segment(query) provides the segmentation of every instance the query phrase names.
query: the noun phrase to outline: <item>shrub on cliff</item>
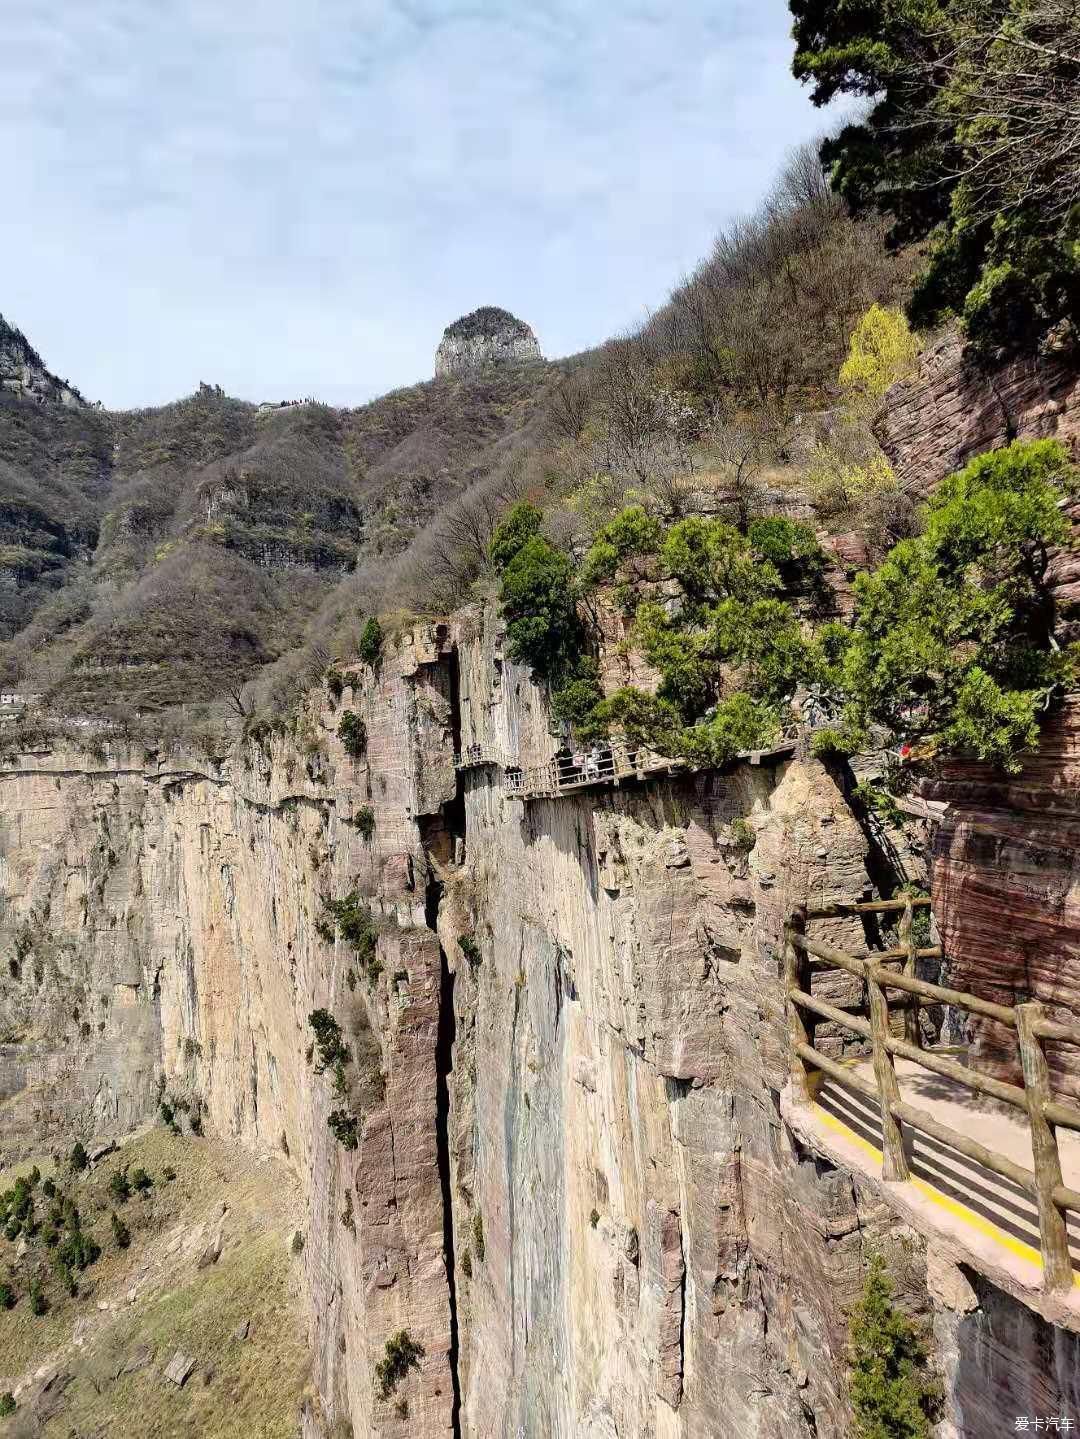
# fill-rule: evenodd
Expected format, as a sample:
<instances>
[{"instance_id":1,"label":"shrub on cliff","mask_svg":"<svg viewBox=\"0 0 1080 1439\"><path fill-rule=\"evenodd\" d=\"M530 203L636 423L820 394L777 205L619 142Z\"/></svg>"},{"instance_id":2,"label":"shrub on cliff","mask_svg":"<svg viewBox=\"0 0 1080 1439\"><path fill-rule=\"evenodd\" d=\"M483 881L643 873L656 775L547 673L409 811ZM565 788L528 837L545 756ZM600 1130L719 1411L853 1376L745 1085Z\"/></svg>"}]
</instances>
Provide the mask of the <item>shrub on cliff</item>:
<instances>
[{"instance_id":1,"label":"shrub on cliff","mask_svg":"<svg viewBox=\"0 0 1080 1439\"><path fill-rule=\"evenodd\" d=\"M354 759L361 759L367 752L367 731L363 719L350 709L341 716L337 731L346 753Z\"/></svg>"},{"instance_id":2,"label":"shrub on cliff","mask_svg":"<svg viewBox=\"0 0 1080 1439\"><path fill-rule=\"evenodd\" d=\"M482 953L474 935L464 934L459 937L458 943L460 950L472 969L477 968L482 962Z\"/></svg>"},{"instance_id":3,"label":"shrub on cliff","mask_svg":"<svg viewBox=\"0 0 1080 1439\"><path fill-rule=\"evenodd\" d=\"M349 1062L351 1056L342 1038L340 1027L335 1018L326 1009L318 1009L309 1014L309 1024L314 1033L319 1056L316 1072L321 1073L339 1063Z\"/></svg>"},{"instance_id":4,"label":"shrub on cliff","mask_svg":"<svg viewBox=\"0 0 1080 1439\"><path fill-rule=\"evenodd\" d=\"M89 1164L89 1157L81 1140L76 1142L69 1157L69 1166L73 1172L85 1171Z\"/></svg>"},{"instance_id":5,"label":"shrub on cliff","mask_svg":"<svg viewBox=\"0 0 1080 1439\"><path fill-rule=\"evenodd\" d=\"M384 636L379 620L375 617L369 617L362 628L357 645L358 657L365 663L374 668L378 665L382 657Z\"/></svg>"},{"instance_id":6,"label":"shrub on cliff","mask_svg":"<svg viewBox=\"0 0 1080 1439\"><path fill-rule=\"evenodd\" d=\"M387 1339L383 1358L375 1365L375 1378L380 1398L388 1399L401 1381L405 1379L411 1367L418 1367L419 1361L425 1354L424 1347L412 1338L408 1330L399 1330Z\"/></svg>"},{"instance_id":7,"label":"shrub on cliff","mask_svg":"<svg viewBox=\"0 0 1080 1439\"><path fill-rule=\"evenodd\" d=\"M850 1318L849 1383L857 1439L927 1439L931 1431L931 1419L938 1390L929 1373L925 1344L915 1324L892 1304L892 1290L881 1259L875 1256L870 1262L861 1297Z\"/></svg>"},{"instance_id":8,"label":"shrub on cliff","mask_svg":"<svg viewBox=\"0 0 1080 1439\"><path fill-rule=\"evenodd\" d=\"M346 1149L352 1151L358 1148L358 1119L344 1110L334 1110L328 1116L328 1126L340 1144Z\"/></svg>"},{"instance_id":9,"label":"shrub on cliff","mask_svg":"<svg viewBox=\"0 0 1080 1439\"><path fill-rule=\"evenodd\" d=\"M664 571L677 581L690 601L698 605L734 598L746 602L775 593L782 588L781 576L773 565L753 551L750 541L733 526L721 521L691 517L672 525L660 549Z\"/></svg>"},{"instance_id":10,"label":"shrub on cliff","mask_svg":"<svg viewBox=\"0 0 1080 1439\"><path fill-rule=\"evenodd\" d=\"M339 900L324 900L325 914L333 920L341 937L356 953L360 963L369 970L375 961L378 928L371 911L356 891L352 891Z\"/></svg>"},{"instance_id":11,"label":"shrub on cliff","mask_svg":"<svg viewBox=\"0 0 1080 1439\"><path fill-rule=\"evenodd\" d=\"M357 809L351 821L365 841L370 841L375 832L376 824L376 818L373 808L368 805L362 805Z\"/></svg>"},{"instance_id":12,"label":"shrub on cliff","mask_svg":"<svg viewBox=\"0 0 1080 1439\"><path fill-rule=\"evenodd\" d=\"M110 1217L110 1221L115 1243L119 1249L126 1249L130 1246L131 1238L129 1228L114 1210Z\"/></svg>"},{"instance_id":13,"label":"shrub on cliff","mask_svg":"<svg viewBox=\"0 0 1080 1439\"><path fill-rule=\"evenodd\" d=\"M14 1396L11 1391L5 1391L0 1396L0 1417L6 1417L15 1412L17 1406Z\"/></svg>"}]
</instances>

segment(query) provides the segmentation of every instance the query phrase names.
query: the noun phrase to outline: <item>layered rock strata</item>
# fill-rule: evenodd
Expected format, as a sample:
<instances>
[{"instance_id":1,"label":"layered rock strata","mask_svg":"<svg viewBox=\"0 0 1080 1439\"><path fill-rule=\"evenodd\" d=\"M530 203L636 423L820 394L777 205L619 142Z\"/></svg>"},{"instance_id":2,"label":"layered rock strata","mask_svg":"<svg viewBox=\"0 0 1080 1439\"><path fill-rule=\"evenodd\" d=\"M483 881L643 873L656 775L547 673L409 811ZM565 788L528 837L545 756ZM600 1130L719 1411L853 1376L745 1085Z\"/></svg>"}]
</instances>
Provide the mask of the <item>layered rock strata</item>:
<instances>
[{"instance_id":1,"label":"layered rock strata","mask_svg":"<svg viewBox=\"0 0 1080 1439\"><path fill-rule=\"evenodd\" d=\"M203 1098L212 1129L252 1149L288 1154L309 1195L303 1262L315 1374L304 1435L509 1435L649 1439L836 1434L846 1428L846 1320L869 1249L886 1255L906 1305L934 1322L953 1424L979 1392L980 1370L963 1335L982 1322L988 1366L1000 1335L1029 1325L1001 1399L978 1398L978 1420L1045 1408L1044 1335L996 1290L970 1304L961 1279L929 1284L926 1247L868 1184L805 1147L780 1118L789 1059L779 978L781 926L795 904L869 896L868 841L831 773L809 757L524 804L509 793L498 764L453 773L452 754L472 744L531 763L551 747L544 694L507 657L490 613L408 638L379 668L351 671L339 703L314 698L293 735L250 740L221 762L47 753L7 757L0 769L3 828L1 942L20 964L0 977L4 1045L0 1129L6 1154L126 1128L153 1115L160 1088ZM340 934L331 942L323 899L363 897L381 923L374 963L363 968ZM334 1014L351 1054L341 1086L319 1068L307 1016L320 1007ZM403 1329L424 1353L385 1398L374 1376L389 1338ZM364 720L367 752L351 760L336 733L344 711ZM336 1142L326 1120L342 1109L359 1122L355 1151ZM862 936L838 921L821 936L857 949Z\"/></svg>"},{"instance_id":2,"label":"layered rock strata","mask_svg":"<svg viewBox=\"0 0 1080 1439\"><path fill-rule=\"evenodd\" d=\"M917 496L926 496L941 478L962 466L975 455L1017 439L1057 437L1075 452L1080 441L1080 375L1074 357L1030 356L987 371L965 357L962 336L950 328L922 353L917 374L891 387L872 426L904 489Z\"/></svg>"}]
</instances>

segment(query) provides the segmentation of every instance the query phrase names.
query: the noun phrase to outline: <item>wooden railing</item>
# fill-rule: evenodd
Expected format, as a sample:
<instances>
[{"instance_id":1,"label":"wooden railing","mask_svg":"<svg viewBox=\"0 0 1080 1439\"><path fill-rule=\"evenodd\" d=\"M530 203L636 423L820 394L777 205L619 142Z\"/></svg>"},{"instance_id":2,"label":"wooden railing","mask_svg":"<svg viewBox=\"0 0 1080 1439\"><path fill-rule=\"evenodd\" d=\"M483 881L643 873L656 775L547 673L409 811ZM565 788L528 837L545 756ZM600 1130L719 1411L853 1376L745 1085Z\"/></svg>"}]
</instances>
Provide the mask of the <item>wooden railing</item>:
<instances>
[{"instance_id":1,"label":"wooden railing","mask_svg":"<svg viewBox=\"0 0 1080 1439\"><path fill-rule=\"evenodd\" d=\"M1080 1026L1048 1020L1039 1001L1007 1006L916 978L916 960L942 957L939 946L917 948L913 940L913 912L929 907L929 899L906 898L858 904L839 904L797 911L785 929L785 980L794 1098L809 1103L812 1099L811 1071L817 1069L879 1107L882 1133L882 1178L887 1181L907 1181L909 1170L902 1126L908 1125L1023 1189L1036 1203L1045 1288L1057 1291L1073 1284L1064 1211L1080 1209L1080 1192L1064 1186L1056 1132L1058 1126L1080 1131L1080 1109L1053 1097L1042 1041L1049 1039L1080 1045ZM896 1073L898 1056L1027 1114L1034 1169L1027 1168L950 1127L902 1097ZM918 1012L923 1005L949 1005L997 1022L1016 1031L1024 1084L1015 1085L968 1068L944 1052L922 1047ZM806 925L813 920L869 914L900 914L899 947L858 957L834 950L806 936ZM817 1019L828 1020L871 1042L874 1083L813 1046ZM813 963L847 972L864 982L866 996L859 1013L833 1005L812 992ZM903 1010L904 1036L892 1033L891 1011Z\"/></svg>"},{"instance_id":2,"label":"wooden railing","mask_svg":"<svg viewBox=\"0 0 1080 1439\"><path fill-rule=\"evenodd\" d=\"M519 762L490 743L475 743L465 746L453 756L455 768L461 770L487 765L496 765L505 770L506 791L522 799L554 798L594 786L617 785L623 780L642 779L649 775L683 773L699 767L659 754L643 746L631 746L616 740L571 753L559 754L540 764L522 767ZM797 728L793 725L770 747L740 753L735 759L756 765L791 755L796 749Z\"/></svg>"},{"instance_id":3,"label":"wooden railing","mask_svg":"<svg viewBox=\"0 0 1080 1439\"><path fill-rule=\"evenodd\" d=\"M624 780L643 779L649 775L685 773L697 767L659 754L643 746L634 747L614 742L585 751L556 756L541 765L527 767L507 766L506 779L508 791L523 799L554 798L594 786L617 785ZM757 765L768 760L787 756L794 752L795 740L784 739L770 748L743 753L736 758Z\"/></svg>"},{"instance_id":4,"label":"wooden railing","mask_svg":"<svg viewBox=\"0 0 1080 1439\"><path fill-rule=\"evenodd\" d=\"M454 767L459 770L488 765L497 765L504 768L513 767L514 760L505 752L490 744L470 744L454 754Z\"/></svg>"}]
</instances>

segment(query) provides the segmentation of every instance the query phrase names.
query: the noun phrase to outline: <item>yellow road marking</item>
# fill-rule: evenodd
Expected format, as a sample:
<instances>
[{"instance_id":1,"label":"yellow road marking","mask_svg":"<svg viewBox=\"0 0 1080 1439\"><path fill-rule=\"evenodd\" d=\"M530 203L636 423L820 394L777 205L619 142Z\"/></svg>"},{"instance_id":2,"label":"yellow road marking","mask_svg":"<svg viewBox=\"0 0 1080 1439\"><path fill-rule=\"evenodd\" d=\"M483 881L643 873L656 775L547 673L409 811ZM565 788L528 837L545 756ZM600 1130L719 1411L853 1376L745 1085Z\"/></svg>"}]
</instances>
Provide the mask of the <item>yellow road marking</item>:
<instances>
[{"instance_id":1,"label":"yellow road marking","mask_svg":"<svg viewBox=\"0 0 1080 1439\"><path fill-rule=\"evenodd\" d=\"M1015 1255L1042 1268L1042 1257L1039 1251L1012 1236L959 1202L953 1200L921 1179L912 1176L908 1181L918 1192L954 1217L1000 1245ZM812 1105L823 1124L837 1133L880 1162L882 1152L816 1103ZM1073 1284L1080 1287L1080 1274L1073 1273Z\"/></svg>"}]
</instances>

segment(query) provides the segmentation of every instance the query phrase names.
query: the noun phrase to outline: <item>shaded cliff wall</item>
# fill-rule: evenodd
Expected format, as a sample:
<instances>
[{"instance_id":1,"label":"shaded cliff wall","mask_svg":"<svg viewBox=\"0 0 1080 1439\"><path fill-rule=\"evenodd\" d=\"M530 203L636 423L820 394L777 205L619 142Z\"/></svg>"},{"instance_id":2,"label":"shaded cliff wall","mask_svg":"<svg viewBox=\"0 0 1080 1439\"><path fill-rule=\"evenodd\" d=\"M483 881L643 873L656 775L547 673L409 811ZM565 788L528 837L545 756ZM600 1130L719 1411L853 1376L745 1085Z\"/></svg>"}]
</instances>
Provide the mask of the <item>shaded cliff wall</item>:
<instances>
[{"instance_id":1,"label":"shaded cliff wall","mask_svg":"<svg viewBox=\"0 0 1080 1439\"><path fill-rule=\"evenodd\" d=\"M1030 757L1016 776L1004 776L983 765L950 761L922 788L929 797L947 801L949 806L936 832L933 865L935 911L949 963L950 984L1005 1004L1041 999L1054 1017L1071 1022L1080 1014L1080 698L1072 697L1046 727L1038 753ZM971 1061L979 1068L1019 1080L1020 1070L1015 1034L992 1021L971 1021ZM1075 1047L1049 1043L1046 1048L1055 1088L1080 1098L1080 1064Z\"/></svg>"},{"instance_id":2,"label":"shaded cliff wall","mask_svg":"<svg viewBox=\"0 0 1080 1439\"><path fill-rule=\"evenodd\" d=\"M300 739L277 737L243 747L227 765L192 758L183 769L116 753L100 764L80 754L9 756L0 767L0 810L4 817L0 946L17 962L0 973L0 1021L5 1035L0 1083L0 1141L7 1157L83 1136L121 1133L156 1112L160 1074L168 1093L202 1098L212 1129L254 1149L286 1150L308 1187L310 1211L304 1253L317 1391L306 1429L321 1435L335 1417L351 1417L358 1433L401 1431L391 1404L376 1399L371 1376L389 1333L406 1326L427 1352L408 1384L410 1435L452 1433L451 1317L443 1252L443 1204L437 1150L437 1043L442 978L438 942L425 921L428 873L418 816L434 814L454 790L447 668L433 636L423 634L377 677L359 673L342 698L368 725L368 756L358 763L346 757L336 734L339 713L325 707L308 715ZM359 1059L350 1069L352 1109L364 1115L361 1146L352 1154L333 1141L325 1116L343 1102L311 1064L308 1013L321 1006L333 1010ZM348 987L351 954L316 931L322 897L337 898L355 889L370 897L383 922L377 978ZM362 804L372 807L376 828L369 842L352 822ZM342 1223L350 1193L354 1228Z\"/></svg>"},{"instance_id":3,"label":"shaded cliff wall","mask_svg":"<svg viewBox=\"0 0 1080 1439\"><path fill-rule=\"evenodd\" d=\"M984 766L950 759L922 783L921 792L950 806L937 829L932 870L934 906L955 986L1007 1004L1034 998L1045 1001L1056 1016L1070 1021L1080 1014L1080 696L1073 695L1046 726L1038 753L1029 757L1020 774L1008 778ZM921 356L918 374L890 389L874 428L902 484L916 495L928 495L944 477L974 455L1018 438L1057 437L1076 455L1080 446L1080 371L1061 357L1031 357L987 372L965 360L960 336L948 331ZM1080 638L1080 501L1073 499L1064 507L1073 524L1073 542L1051 555L1048 575L1055 606L1055 633L1062 647ZM992 1021L970 1021L971 1061L976 1067L1018 1079L1020 1070L1014 1035ZM1048 1045L1055 1086L1080 1097L1080 1062L1072 1046Z\"/></svg>"}]
</instances>

